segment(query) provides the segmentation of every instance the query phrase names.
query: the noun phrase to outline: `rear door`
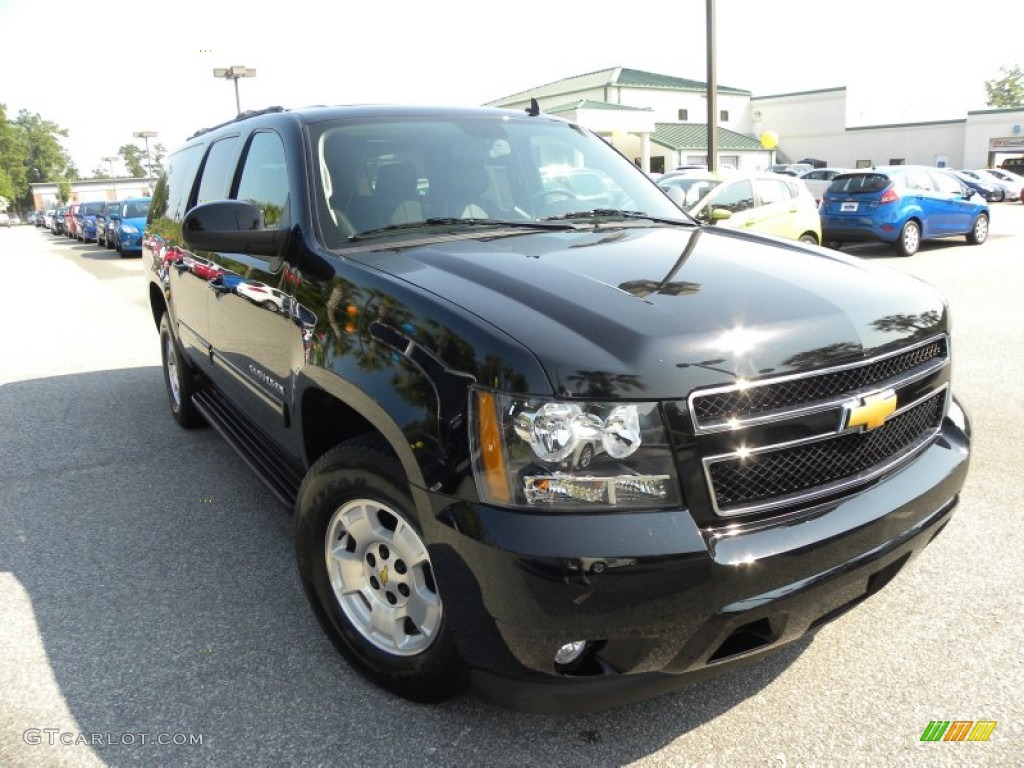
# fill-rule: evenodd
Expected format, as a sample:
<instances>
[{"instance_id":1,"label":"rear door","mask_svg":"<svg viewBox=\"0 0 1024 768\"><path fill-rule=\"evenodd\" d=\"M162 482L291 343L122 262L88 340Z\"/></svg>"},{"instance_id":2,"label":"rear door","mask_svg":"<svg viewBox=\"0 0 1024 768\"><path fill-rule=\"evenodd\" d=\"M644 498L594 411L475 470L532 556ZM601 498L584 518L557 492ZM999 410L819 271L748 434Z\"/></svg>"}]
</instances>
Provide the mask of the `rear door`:
<instances>
[{"instance_id":1,"label":"rear door","mask_svg":"<svg viewBox=\"0 0 1024 768\"><path fill-rule=\"evenodd\" d=\"M756 217L755 229L759 232L795 239L799 237L799 232L793 233L796 228L794 223L798 210L798 201L794 194L794 190L787 181L781 179L754 179L754 185L756 206L754 210Z\"/></svg>"}]
</instances>

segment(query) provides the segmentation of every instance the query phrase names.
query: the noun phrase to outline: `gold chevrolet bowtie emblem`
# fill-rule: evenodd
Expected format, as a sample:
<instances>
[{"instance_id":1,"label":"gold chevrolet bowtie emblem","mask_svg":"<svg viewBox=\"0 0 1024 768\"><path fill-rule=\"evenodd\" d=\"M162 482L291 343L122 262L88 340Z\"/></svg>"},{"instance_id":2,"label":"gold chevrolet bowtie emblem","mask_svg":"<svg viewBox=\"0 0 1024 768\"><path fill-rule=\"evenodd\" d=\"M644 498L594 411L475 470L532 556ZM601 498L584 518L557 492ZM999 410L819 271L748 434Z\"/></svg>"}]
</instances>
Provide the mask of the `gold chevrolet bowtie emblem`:
<instances>
[{"instance_id":1,"label":"gold chevrolet bowtie emblem","mask_svg":"<svg viewBox=\"0 0 1024 768\"><path fill-rule=\"evenodd\" d=\"M895 412L897 407L897 396L893 390L887 390L882 392L865 396L857 401L844 405L844 428L849 429L860 427L866 432L883 426L889 416Z\"/></svg>"},{"instance_id":2,"label":"gold chevrolet bowtie emblem","mask_svg":"<svg viewBox=\"0 0 1024 768\"><path fill-rule=\"evenodd\" d=\"M388 582L388 569L386 565L380 573L382 585L386 586Z\"/></svg>"}]
</instances>

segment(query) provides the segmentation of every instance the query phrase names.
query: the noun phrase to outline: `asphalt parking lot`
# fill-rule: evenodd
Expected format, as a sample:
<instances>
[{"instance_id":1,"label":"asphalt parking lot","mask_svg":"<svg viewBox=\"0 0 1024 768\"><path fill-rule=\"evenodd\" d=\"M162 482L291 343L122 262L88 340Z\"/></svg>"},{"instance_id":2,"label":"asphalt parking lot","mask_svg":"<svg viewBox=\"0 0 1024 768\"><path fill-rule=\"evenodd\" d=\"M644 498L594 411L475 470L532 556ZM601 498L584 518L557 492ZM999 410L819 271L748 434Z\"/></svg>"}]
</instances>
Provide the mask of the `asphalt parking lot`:
<instances>
[{"instance_id":1,"label":"asphalt parking lot","mask_svg":"<svg viewBox=\"0 0 1024 768\"><path fill-rule=\"evenodd\" d=\"M212 429L185 434L167 414L154 324L145 301L141 262L25 226L0 230L0 267L5 277L0 326L0 766L397 765L506 766L1021 766L1024 753L1024 625L1021 460L1016 441L1024 416L1021 375L1024 370L1024 204L994 205L990 240L972 248L961 239L925 244L916 256L903 260L881 245L856 246L849 253L922 277L945 292L953 309L954 388L973 420L975 456L959 510L946 530L882 592L820 631L816 637L758 664L641 704L581 716L542 716L506 711L471 693L441 706L417 706L384 693L352 672L322 633L301 591L293 560L291 518ZM997 721L986 742L920 742L932 720Z\"/></svg>"}]
</instances>

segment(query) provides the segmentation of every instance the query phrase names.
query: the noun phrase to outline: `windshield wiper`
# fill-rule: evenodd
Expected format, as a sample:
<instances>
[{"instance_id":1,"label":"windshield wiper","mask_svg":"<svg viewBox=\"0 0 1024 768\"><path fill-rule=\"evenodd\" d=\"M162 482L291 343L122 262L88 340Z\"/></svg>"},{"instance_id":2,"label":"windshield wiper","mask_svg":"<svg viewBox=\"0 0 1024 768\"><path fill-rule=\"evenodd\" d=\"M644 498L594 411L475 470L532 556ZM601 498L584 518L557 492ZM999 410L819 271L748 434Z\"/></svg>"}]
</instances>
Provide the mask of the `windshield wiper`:
<instances>
[{"instance_id":1,"label":"windshield wiper","mask_svg":"<svg viewBox=\"0 0 1024 768\"><path fill-rule=\"evenodd\" d=\"M683 224L690 224L694 223L685 217L677 219L651 215L641 211L636 211L606 208L597 208L588 210L573 212L546 217L541 220L546 222L555 221L563 221L577 219L587 219L610 218L643 220L674 225Z\"/></svg>"},{"instance_id":2,"label":"windshield wiper","mask_svg":"<svg viewBox=\"0 0 1024 768\"><path fill-rule=\"evenodd\" d=\"M559 222L547 220L513 220L481 218L437 217L428 219L385 226L356 233L348 237L349 242L410 230L437 227L465 226L470 227L478 226L535 229L562 231L576 229L574 225L568 222Z\"/></svg>"}]
</instances>

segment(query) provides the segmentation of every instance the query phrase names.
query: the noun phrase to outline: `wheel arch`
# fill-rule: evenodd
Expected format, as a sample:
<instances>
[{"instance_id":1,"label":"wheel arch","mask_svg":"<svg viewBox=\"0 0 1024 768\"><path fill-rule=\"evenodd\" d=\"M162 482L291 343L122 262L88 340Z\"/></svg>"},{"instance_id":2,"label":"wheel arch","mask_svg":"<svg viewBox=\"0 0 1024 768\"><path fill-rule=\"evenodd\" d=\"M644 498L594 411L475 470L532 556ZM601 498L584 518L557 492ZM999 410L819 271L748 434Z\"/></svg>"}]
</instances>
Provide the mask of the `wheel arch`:
<instances>
[{"instance_id":1,"label":"wheel arch","mask_svg":"<svg viewBox=\"0 0 1024 768\"><path fill-rule=\"evenodd\" d=\"M296 403L302 431L302 446L307 466L311 466L331 448L346 441L375 434L383 439L402 468L408 481L413 488L426 488L425 474L402 426L392 413L356 385L324 369L314 367L303 373L301 384L297 388Z\"/></svg>"}]
</instances>

